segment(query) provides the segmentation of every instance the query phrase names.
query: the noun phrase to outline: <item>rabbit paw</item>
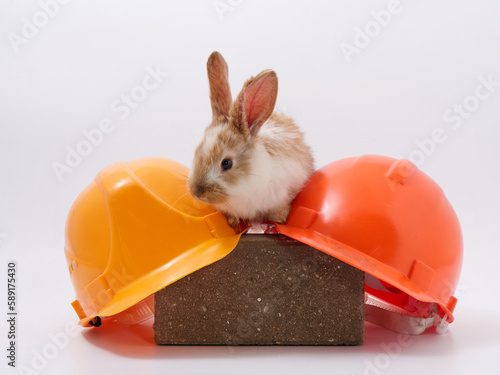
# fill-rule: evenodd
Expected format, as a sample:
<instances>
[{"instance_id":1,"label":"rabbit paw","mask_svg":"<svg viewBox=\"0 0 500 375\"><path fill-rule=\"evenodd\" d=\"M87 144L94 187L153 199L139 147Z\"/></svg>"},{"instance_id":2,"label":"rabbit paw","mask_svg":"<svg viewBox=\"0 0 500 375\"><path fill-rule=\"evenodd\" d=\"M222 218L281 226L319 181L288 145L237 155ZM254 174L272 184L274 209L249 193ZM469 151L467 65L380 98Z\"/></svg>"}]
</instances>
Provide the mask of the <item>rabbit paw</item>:
<instances>
[{"instance_id":1,"label":"rabbit paw","mask_svg":"<svg viewBox=\"0 0 500 375\"><path fill-rule=\"evenodd\" d=\"M287 203L283 205L276 208L269 212L268 216L268 220L272 222L275 222L279 224L285 224L287 220L289 214L291 210L291 204Z\"/></svg>"},{"instance_id":2,"label":"rabbit paw","mask_svg":"<svg viewBox=\"0 0 500 375\"><path fill-rule=\"evenodd\" d=\"M229 225L233 228L235 229L239 227L240 222L239 218L236 217L226 213L224 213L225 216L227 220Z\"/></svg>"}]
</instances>

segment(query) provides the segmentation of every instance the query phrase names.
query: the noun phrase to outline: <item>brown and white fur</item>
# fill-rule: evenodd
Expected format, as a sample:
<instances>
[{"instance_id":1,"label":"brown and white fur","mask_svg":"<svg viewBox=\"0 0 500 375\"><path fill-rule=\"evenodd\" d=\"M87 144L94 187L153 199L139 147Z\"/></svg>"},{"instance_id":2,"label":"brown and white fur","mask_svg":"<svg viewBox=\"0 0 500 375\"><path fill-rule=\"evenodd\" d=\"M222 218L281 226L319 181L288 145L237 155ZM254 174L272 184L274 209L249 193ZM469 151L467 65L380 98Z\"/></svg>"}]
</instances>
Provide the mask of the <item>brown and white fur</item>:
<instances>
[{"instance_id":1,"label":"brown and white fur","mask_svg":"<svg viewBox=\"0 0 500 375\"><path fill-rule=\"evenodd\" d=\"M192 168L188 180L188 190L196 199L213 205L218 210L224 213L232 227L237 227L241 218L250 221L270 221L280 223L285 223L291 208L291 202L314 170L314 161L309 148L304 142L303 135L291 118L283 114L273 113L277 95L278 85L276 73L271 70L266 70L247 80L233 104L228 79L228 67L223 57L217 52L213 52L207 61L207 65L212 111L212 123L206 128L203 140L196 149Z\"/></svg>"}]
</instances>

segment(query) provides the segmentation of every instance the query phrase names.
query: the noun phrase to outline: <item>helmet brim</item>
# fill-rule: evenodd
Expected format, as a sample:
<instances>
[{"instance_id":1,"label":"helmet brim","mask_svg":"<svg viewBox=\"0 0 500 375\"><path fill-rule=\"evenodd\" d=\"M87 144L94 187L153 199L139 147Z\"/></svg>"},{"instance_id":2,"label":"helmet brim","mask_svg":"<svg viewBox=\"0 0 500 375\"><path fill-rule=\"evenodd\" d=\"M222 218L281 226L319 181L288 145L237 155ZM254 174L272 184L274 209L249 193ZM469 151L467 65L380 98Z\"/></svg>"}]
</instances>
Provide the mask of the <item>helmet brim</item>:
<instances>
[{"instance_id":1,"label":"helmet brim","mask_svg":"<svg viewBox=\"0 0 500 375\"><path fill-rule=\"evenodd\" d=\"M437 303L438 299L437 297L422 289L409 280L407 276L398 271L377 259L370 256L365 253L312 230L276 224L278 232L324 252L389 284L396 285L399 290L422 302ZM438 303L447 316L447 320L451 323L454 319L452 312L447 307Z\"/></svg>"},{"instance_id":2,"label":"helmet brim","mask_svg":"<svg viewBox=\"0 0 500 375\"><path fill-rule=\"evenodd\" d=\"M97 317L103 318L115 315L135 305L146 298L167 286L184 277L194 272L227 256L236 246L242 233L226 238L212 239L193 249L181 258L160 267L143 277L132 282L125 287L115 293L113 297L103 308L84 318L79 321L79 325L86 327L91 326L90 322Z\"/></svg>"}]
</instances>

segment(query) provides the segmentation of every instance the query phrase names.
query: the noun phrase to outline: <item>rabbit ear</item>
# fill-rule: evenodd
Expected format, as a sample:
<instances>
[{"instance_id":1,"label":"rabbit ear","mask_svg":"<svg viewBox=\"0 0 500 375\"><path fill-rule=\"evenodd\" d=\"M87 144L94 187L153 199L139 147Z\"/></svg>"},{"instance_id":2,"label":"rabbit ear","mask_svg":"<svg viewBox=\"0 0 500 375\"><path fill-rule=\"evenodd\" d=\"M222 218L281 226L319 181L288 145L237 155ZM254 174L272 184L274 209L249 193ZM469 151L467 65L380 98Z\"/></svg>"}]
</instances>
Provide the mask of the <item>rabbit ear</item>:
<instances>
[{"instance_id":1,"label":"rabbit ear","mask_svg":"<svg viewBox=\"0 0 500 375\"><path fill-rule=\"evenodd\" d=\"M217 120L227 120L229 116L229 113L232 102L232 98L228 81L228 66L221 54L216 51L209 56L207 63L207 71L210 89L210 96L213 118Z\"/></svg>"},{"instance_id":2,"label":"rabbit ear","mask_svg":"<svg viewBox=\"0 0 500 375\"><path fill-rule=\"evenodd\" d=\"M275 72L271 70L265 70L255 77L250 78L245 84L234 104L232 109L231 116L236 119L235 124L239 131L245 134L255 135L261 127L273 112L277 96L278 85L277 76Z\"/></svg>"}]
</instances>

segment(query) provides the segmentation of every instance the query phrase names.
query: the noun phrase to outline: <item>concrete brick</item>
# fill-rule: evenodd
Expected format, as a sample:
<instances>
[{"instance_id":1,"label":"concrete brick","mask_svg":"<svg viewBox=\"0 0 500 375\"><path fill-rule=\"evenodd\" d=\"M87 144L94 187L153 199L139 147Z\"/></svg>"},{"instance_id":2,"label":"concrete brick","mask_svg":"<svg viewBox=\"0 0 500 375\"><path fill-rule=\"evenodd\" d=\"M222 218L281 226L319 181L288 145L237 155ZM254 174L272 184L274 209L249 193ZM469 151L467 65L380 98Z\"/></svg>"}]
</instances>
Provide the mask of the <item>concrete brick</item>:
<instances>
[{"instance_id":1,"label":"concrete brick","mask_svg":"<svg viewBox=\"0 0 500 375\"><path fill-rule=\"evenodd\" d=\"M363 272L315 249L285 236L274 234L244 234L234 251L219 261L203 268L166 287L155 294L155 318L154 327L156 343L176 345L358 345L363 342L364 324L364 276Z\"/></svg>"}]
</instances>

